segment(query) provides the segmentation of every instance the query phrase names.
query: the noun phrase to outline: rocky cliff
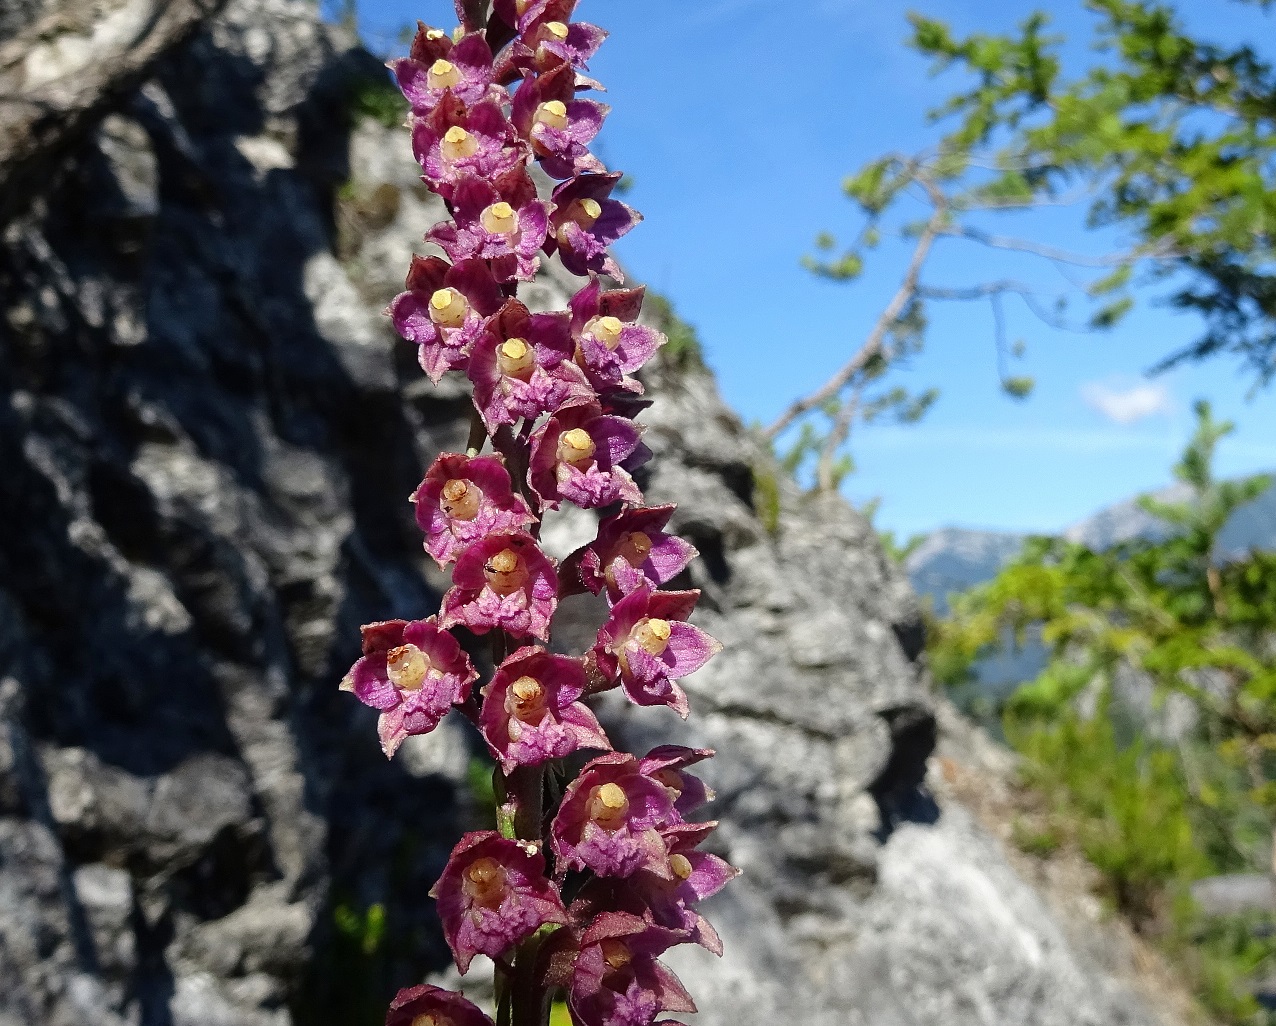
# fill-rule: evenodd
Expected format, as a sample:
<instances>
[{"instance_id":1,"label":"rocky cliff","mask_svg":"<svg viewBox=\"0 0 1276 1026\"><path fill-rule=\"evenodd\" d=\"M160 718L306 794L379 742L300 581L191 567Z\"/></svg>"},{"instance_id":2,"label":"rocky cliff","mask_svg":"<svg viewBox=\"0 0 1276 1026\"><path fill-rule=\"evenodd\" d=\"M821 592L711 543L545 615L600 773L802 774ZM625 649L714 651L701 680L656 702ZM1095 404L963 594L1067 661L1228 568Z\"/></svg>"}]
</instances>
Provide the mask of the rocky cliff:
<instances>
[{"instance_id":1,"label":"rocky cliff","mask_svg":"<svg viewBox=\"0 0 1276 1026\"><path fill-rule=\"evenodd\" d=\"M0 1026L364 1026L396 988L447 968L427 893L458 833L483 812L471 769L474 739L456 723L410 744L388 765L375 744L371 713L335 690L366 620L429 613L445 584L424 558L406 498L437 451L462 445L467 396L455 385L429 386L379 314L439 209L417 184L404 133L357 116L359 94L378 65L317 19L305 0L238 0L174 47L79 140L0 239L0 908ZM636 745L659 739L714 745L721 851L746 871L711 911L728 944L723 962L693 951L678 961L710 1024L1129 1024L1167 1021L1139 992L1121 955L1095 949L1024 880L996 841L927 773L939 728L922 661L921 621L909 588L863 519L836 498L806 498L786 487L694 362L667 361L652 372L650 499L683 503L676 525L704 554L687 583L705 589L700 620L728 649L687 685L697 712L690 734L665 712L605 707L611 728ZM564 606L561 638L587 638L599 611L581 599ZM547 537L563 554L589 525L565 520ZM565 287L548 274L532 301L561 307Z\"/></svg>"}]
</instances>

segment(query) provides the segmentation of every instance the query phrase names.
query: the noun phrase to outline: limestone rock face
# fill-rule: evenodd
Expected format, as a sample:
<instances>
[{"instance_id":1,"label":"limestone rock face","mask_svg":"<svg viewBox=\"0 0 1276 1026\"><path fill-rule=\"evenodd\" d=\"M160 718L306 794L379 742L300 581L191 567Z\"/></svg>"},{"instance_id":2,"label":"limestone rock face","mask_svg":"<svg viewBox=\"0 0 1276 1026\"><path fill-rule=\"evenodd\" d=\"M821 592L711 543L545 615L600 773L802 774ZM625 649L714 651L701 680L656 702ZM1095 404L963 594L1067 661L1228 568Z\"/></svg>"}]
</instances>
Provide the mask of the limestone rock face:
<instances>
[{"instance_id":1,"label":"limestone rock face","mask_svg":"<svg viewBox=\"0 0 1276 1026\"><path fill-rule=\"evenodd\" d=\"M31 210L7 226L0 241L0 914L0 1026L268 1026L377 1023L393 990L445 969L448 960L427 894L457 836L480 815L469 779L475 739L452 721L387 764L375 743L374 714L335 689L356 654L360 622L432 612L446 582L425 558L406 497L436 453L464 445L468 395L456 381L433 388L379 314L442 207L419 186L405 133L350 117L352 82L377 73L377 63L319 22L307 0L236 0L102 123ZM717 847L746 872L709 910L727 941L726 959L680 950L675 960L704 1008L696 1023L1109 1024L1159 1021L1102 963L1074 949L1045 904L961 808L935 798L926 779L938 728L922 660L922 623L908 586L865 520L838 499L798 496L723 403L708 372L666 360L649 374L650 500L682 503L675 525L704 554L681 584L705 589L698 621L728 649L688 683L693 719L604 703L610 729L635 748L673 740L716 747ZM564 603L558 642L579 652L601 617L594 601ZM589 514L551 524L546 543L561 556L592 534ZM532 305L563 307L571 284L551 270L526 293Z\"/></svg>"}]
</instances>

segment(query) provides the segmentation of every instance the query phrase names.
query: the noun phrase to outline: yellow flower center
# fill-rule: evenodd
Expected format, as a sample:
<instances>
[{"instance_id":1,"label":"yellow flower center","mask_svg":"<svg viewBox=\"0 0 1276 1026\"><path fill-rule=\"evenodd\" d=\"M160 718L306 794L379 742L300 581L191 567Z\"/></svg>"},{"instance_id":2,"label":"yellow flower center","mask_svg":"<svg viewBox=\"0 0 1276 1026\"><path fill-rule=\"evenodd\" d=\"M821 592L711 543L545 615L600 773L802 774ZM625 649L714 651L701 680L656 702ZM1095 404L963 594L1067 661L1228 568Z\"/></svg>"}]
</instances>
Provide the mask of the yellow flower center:
<instances>
[{"instance_id":1,"label":"yellow flower center","mask_svg":"<svg viewBox=\"0 0 1276 1026\"><path fill-rule=\"evenodd\" d=\"M409 1026L452 1026L452 1022L451 1018L440 1013L426 1013L415 1017L411 1022Z\"/></svg>"},{"instance_id":2,"label":"yellow flower center","mask_svg":"<svg viewBox=\"0 0 1276 1026\"><path fill-rule=\"evenodd\" d=\"M485 563L484 572L488 587L499 596L507 596L523 588L528 579L528 571L522 558L511 549L504 549L493 556Z\"/></svg>"},{"instance_id":3,"label":"yellow flower center","mask_svg":"<svg viewBox=\"0 0 1276 1026\"><path fill-rule=\"evenodd\" d=\"M406 644L387 652L387 675L392 684L404 691L416 691L422 687L430 668L430 662L428 656L414 645Z\"/></svg>"},{"instance_id":4,"label":"yellow flower center","mask_svg":"<svg viewBox=\"0 0 1276 1026\"><path fill-rule=\"evenodd\" d=\"M459 126L452 126L445 134L441 143L441 154L446 161L455 161L473 156L477 152L479 145L477 139L463 128Z\"/></svg>"},{"instance_id":5,"label":"yellow flower center","mask_svg":"<svg viewBox=\"0 0 1276 1026\"><path fill-rule=\"evenodd\" d=\"M675 876L682 880L687 880L693 872L691 864L687 858L681 854L673 854L670 859L670 866Z\"/></svg>"},{"instance_id":6,"label":"yellow flower center","mask_svg":"<svg viewBox=\"0 0 1276 1026\"><path fill-rule=\"evenodd\" d=\"M498 365L502 374L512 377L525 378L536 368L535 354L533 350L523 338L512 338L499 345L497 352Z\"/></svg>"},{"instance_id":7,"label":"yellow flower center","mask_svg":"<svg viewBox=\"0 0 1276 1026\"><path fill-rule=\"evenodd\" d=\"M446 482L442 490L441 508L448 517L458 520L471 521L476 517L479 510L482 494L480 490L469 482L459 479L453 479Z\"/></svg>"},{"instance_id":8,"label":"yellow flower center","mask_svg":"<svg viewBox=\"0 0 1276 1026\"><path fill-rule=\"evenodd\" d=\"M629 965L632 960L632 953L622 941L614 939L607 939L600 942L600 948L607 965L613 970L620 970Z\"/></svg>"},{"instance_id":9,"label":"yellow flower center","mask_svg":"<svg viewBox=\"0 0 1276 1026\"><path fill-rule=\"evenodd\" d=\"M624 322L613 316L605 316L592 319L585 325L584 332L591 335L610 350L614 350L618 347L624 326Z\"/></svg>"},{"instance_id":10,"label":"yellow flower center","mask_svg":"<svg viewBox=\"0 0 1276 1026\"><path fill-rule=\"evenodd\" d=\"M446 37L446 32L440 29L432 28L427 31L426 36L427 40L432 41L437 41Z\"/></svg>"},{"instance_id":11,"label":"yellow flower center","mask_svg":"<svg viewBox=\"0 0 1276 1026\"><path fill-rule=\"evenodd\" d=\"M434 62L427 75L428 84L432 89L441 90L456 87L461 81L461 73L455 65L444 59L439 59Z\"/></svg>"},{"instance_id":12,"label":"yellow flower center","mask_svg":"<svg viewBox=\"0 0 1276 1026\"><path fill-rule=\"evenodd\" d=\"M529 676L523 676L511 684L506 699L506 711L512 716L525 723L536 725L544 716L546 691L538 680Z\"/></svg>"},{"instance_id":13,"label":"yellow flower center","mask_svg":"<svg viewBox=\"0 0 1276 1026\"><path fill-rule=\"evenodd\" d=\"M636 567L645 561L650 553L653 545L651 538L643 532L631 532L625 536L617 548L616 556L625 559L631 566Z\"/></svg>"},{"instance_id":14,"label":"yellow flower center","mask_svg":"<svg viewBox=\"0 0 1276 1026\"><path fill-rule=\"evenodd\" d=\"M629 809L629 801L624 789L614 783L607 783L593 788L590 795L588 807L589 819L603 829L612 832L624 825Z\"/></svg>"},{"instance_id":15,"label":"yellow flower center","mask_svg":"<svg viewBox=\"0 0 1276 1026\"><path fill-rule=\"evenodd\" d=\"M577 466L592 459L596 451L596 446L588 432L580 428L576 428L564 432L560 437L557 451L557 455L560 462Z\"/></svg>"},{"instance_id":16,"label":"yellow flower center","mask_svg":"<svg viewBox=\"0 0 1276 1026\"><path fill-rule=\"evenodd\" d=\"M583 198L574 202L568 216L583 228L589 229L597 222L602 212L602 206L598 201L591 198Z\"/></svg>"},{"instance_id":17,"label":"yellow flower center","mask_svg":"<svg viewBox=\"0 0 1276 1026\"><path fill-rule=\"evenodd\" d=\"M432 322L441 327L450 328L460 327L464 322L469 310L469 304L463 295L453 288L446 288L434 291L429 302L429 311Z\"/></svg>"},{"instance_id":18,"label":"yellow flower center","mask_svg":"<svg viewBox=\"0 0 1276 1026\"><path fill-rule=\"evenodd\" d=\"M492 909L499 907L507 891L505 872L503 868L496 860L489 858L480 858L468 867L463 874L463 891L473 904Z\"/></svg>"},{"instance_id":19,"label":"yellow flower center","mask_svg":"<svg viewBox=\"0 0 1276 1026\"><path fill-rule=\"evenodd\" d=\"M511 234L517 230L518 224L516 211L508 202L500 201L484 209L480 217L481 224L485 230L492 234Z\"/></svg>"},{"instance_id":20,"label":"yellow flower center","mask_svg":"<svg viewBox=\"0 0 1276 1026\"><path fill-rule=\"evenodd\" d=\"M563 130L567 128L568 120L566 104L558 100L552 100L541 104L537 107L534 117L535 123L544 125L555 130Z\"/></svg>"},{"instance_id":21,"label":"yellow flower center","mask_svg":"<svg viewBox=\"0 0 1276 1026\"><path fill-rule=\"evenodd\" d=\"M654 778L673 794L675 798L680 796L685 786L682 776L675 769L666 768L654 773Z\"/></svg>"},{"instance_id":22,"label":"yellow flower center","mask_svg":"<svg viewBox=\"0 0 1276 1026\"><path fill-rule=\"evenodd\" d=\"M560 41L563 41L567 39L569 32L568 26L562 22L554 21L550 21L544 27L548 33Z\"/></svg>"},{"instance_id":23,"label":"yellow flower center","mask_svg":"<svg viewBox=\"0 0 1276 1026\"><path fill-rule=\"evenodd\" d=\"M653 656L661 655L667 648L671 635L671 626L668 621L656 618L646 618L636 625L631 635L632 640L641 648Z\"/></svg>"}]
</instances>

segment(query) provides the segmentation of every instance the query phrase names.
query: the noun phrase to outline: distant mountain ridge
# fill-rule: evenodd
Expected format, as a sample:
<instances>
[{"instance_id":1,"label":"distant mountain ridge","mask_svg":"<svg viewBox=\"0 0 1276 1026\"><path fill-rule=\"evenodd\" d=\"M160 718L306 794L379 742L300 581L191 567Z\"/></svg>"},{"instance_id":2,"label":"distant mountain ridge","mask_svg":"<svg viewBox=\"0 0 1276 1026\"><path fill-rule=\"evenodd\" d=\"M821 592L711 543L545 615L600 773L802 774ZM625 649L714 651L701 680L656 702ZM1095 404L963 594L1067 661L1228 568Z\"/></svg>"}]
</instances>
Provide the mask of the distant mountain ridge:
<instances>
[{"instance_id":1,"label":"distant mountain ridge","mask_svg":"<svg viewBox=\"0 0 1276 1026\"><path fill-rule=\"evenodd\" d=\"M918 597L930 597L937 613L945 612L949 596L989 580L1019 552L1027 534L955 528L943 528L929 535L905 560L905 570ZM1141 508L1136 497L1116 503L1065 529L1061 536L1098 550L1138 537L1165 537L1167 526ZM1252 549L1276 549L1276 484L1252 503L1238 510L1221 534L1221 555L1227 559L1240 557ZM1182 502L1191 493L1186 485L1176 484L1151 494L1163 502Z\"/></svg>"}]
</instances>

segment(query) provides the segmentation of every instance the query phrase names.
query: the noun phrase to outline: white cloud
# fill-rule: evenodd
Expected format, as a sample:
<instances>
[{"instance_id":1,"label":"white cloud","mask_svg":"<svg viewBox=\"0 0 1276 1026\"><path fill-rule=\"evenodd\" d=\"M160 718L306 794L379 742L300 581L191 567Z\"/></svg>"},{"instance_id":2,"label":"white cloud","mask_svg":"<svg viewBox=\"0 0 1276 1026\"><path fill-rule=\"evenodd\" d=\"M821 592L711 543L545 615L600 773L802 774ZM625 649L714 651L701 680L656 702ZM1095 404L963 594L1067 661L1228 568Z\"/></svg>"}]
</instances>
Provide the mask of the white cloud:
<instances>
[{"instance_id":1,"label":"white cloud","mask_svg":"<svg viewBox=\"0 0 1276 1026\"><path fill-rule=\"evenodd\" d=\"M1167 386L1160 382L1141 381L1130 384L1109 381L1084 383L1081 387L1081 396L1086 404L1112 421L1121 425L1129 425L1153 416L1171 412L1173 408L1173 398Z\"/></svg>"}]
</instances>

